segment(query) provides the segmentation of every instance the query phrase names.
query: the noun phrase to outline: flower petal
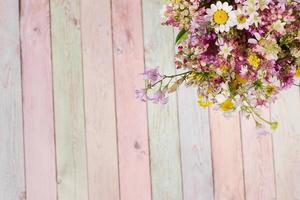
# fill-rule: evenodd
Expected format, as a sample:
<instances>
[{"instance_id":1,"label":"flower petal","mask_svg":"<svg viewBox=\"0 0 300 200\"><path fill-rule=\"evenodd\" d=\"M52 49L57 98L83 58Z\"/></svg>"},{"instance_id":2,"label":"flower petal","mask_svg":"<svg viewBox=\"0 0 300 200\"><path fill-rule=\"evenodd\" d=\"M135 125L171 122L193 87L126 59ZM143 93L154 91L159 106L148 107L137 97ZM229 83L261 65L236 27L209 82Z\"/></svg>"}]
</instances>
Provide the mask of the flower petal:
<instances>
[{"instance_id":1,"label":"flower petal","mask_svg":"<svg viewBox=\"0 0 300 200\"><path fill-rule=\"evenodd\" d=\"M216 5L218 9L222 9L223 4L219 1L218 1Z\"/></svg>"}]
</instances>

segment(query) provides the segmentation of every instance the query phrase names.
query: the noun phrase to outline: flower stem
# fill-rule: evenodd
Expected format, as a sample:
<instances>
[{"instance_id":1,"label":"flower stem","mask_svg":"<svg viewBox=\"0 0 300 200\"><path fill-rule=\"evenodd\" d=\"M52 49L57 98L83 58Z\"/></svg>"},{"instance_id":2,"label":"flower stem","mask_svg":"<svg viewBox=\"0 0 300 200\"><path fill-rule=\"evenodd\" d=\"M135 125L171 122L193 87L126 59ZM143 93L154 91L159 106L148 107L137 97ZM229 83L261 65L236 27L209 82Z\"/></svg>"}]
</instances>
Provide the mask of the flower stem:
<instances>
[{"instance_id":1,"label":"flower stem","mask_svg":"<svg viewBox=\"0 0 300 200\"><path fill-rule=\"evenodd\" d=\"M152 88L158 84L160 83L161 85L162 83L165 79L170 79L168 84L170 83L173 78L181 76L186 76L192 73L192 71L188 71L183 73L172 75L166 75L162 76L162 79L161 79L155 83L151 85L150 84L150 88Z\"/></svg>"}]
</instances>

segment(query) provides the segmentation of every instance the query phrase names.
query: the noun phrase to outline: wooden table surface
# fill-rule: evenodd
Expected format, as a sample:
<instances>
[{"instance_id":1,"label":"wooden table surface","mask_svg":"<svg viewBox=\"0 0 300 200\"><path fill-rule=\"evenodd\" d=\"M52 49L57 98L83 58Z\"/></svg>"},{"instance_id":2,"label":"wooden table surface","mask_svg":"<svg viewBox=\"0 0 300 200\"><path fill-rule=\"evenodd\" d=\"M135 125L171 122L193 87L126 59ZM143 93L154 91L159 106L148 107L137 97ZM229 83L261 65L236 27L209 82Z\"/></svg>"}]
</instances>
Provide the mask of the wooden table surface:
<instances>
[{"instance_id":1,"label":"wooden table surface","mask_svg":"<svg viewBox=\"0 0 300 200\"><path fill-rule=\"evenodd\" d=\"M182 88L171 96L168 104L164 106L142 103L135 99L134 90L143 86L143 81L138 75L146 68L160 66L163 73L175 73L174 64L174 38L177 31L160 25L161 0L0 0L0 200L181 200L300 200L300 89L295 87L282 94L276 103L264 111L265 116L279 121L280 125L279 130L272 134L259 135L254 123L237 114L230 118L226 118L214 110L204 110L198 106L196 92L191 89Z\"/></svg>"}]
</instances>

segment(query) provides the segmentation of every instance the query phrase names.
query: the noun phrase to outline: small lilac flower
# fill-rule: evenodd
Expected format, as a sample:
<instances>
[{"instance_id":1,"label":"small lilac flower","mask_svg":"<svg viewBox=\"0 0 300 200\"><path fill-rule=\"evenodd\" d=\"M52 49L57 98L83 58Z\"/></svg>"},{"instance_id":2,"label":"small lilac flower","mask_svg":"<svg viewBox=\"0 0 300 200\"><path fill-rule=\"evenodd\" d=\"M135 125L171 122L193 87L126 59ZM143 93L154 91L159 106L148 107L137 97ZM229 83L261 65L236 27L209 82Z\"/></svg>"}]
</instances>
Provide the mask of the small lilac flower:
<instances>
[{"instance_id":1,"label":"small lilac flower","mask_svg":"<svg viewBox=\"0 0 300 200\"><path fill-rule=\"evenodd\" d=\"M271 134L270 132L264 129L262 129L258 131L257 134L259 136L267 136Z\"/></svg>"},{"instance_id":2,"label":"small lilac flower","mask_svg":"<svg viewBox=\"0 0 300 200\"><path fill-rule=\"evenodd\" d=\"M158 71L158 67L157 67L153 69L146 69L144 73L141 74L144 76L144 80L149 80L151 84L155 83L161 76Z\"/></svg>"},{"instance_id":3,"label":"small lilac flower","mask_svg":"<svg viewBox=\"0 0 300 200\"><path fill-rule=\"evenodd\" d=\"M145 89L140 89L135 91L136 97L138 99L144 102L146 102L148 99Z\"/></svg>"},{"instance_id":4,"label":"small lilac flower","mask_svg":"<svg viewBox=\"0 0 300 200\"><path fill-rule=\"evenodd\" d=\"M158 104L162 104L163 105L167 103L168 101L168 97L165 97L165 94L163 92L159 91L155 93L154 93L153 97L151 99L154 103Z\"/></svg>"}]
</instances>

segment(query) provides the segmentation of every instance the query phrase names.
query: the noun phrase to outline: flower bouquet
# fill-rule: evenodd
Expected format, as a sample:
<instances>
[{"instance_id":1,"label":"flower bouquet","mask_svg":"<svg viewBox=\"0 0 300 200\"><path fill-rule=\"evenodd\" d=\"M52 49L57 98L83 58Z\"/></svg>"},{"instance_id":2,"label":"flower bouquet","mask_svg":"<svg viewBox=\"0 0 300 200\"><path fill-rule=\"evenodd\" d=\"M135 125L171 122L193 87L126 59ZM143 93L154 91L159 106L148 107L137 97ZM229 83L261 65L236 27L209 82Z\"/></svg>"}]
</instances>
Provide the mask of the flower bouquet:
<instances>
[{"instance_id":1,"label":"flower bouquet","mask_svg":"<svg viewBox=\"0 0 300 200\"><path fill-rule=\"evenodd\" d=\"M198 102L200 106L206 108L211 106L227 115L237 111L242 112L245 116L253 118L258 126L267 123L273 129L277 129L278 123L264 119L259 113L259 108L268 105L276 100L276 96L282 91L297 85L297 80L300 76L300 5L299 1L283 0L230 0L226 1L204 0L167 0L163 9L162 24L178 28L178 34L176 38L176 44L175 67L184 71L173 75L160 75L158 68L148 69L143 73L146 84L145 88L136 91L137 98L143 101L150 101L157 103L166 104L168 100L167 94L175 92L181 84L197 89L199 98Z\"/></svg>"}]
</instances>

